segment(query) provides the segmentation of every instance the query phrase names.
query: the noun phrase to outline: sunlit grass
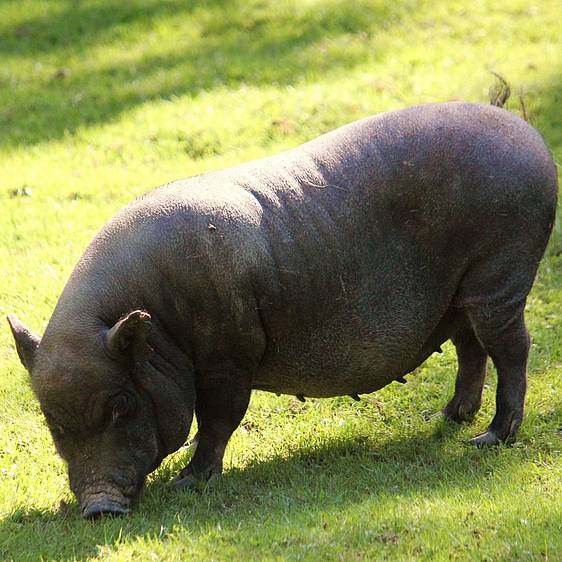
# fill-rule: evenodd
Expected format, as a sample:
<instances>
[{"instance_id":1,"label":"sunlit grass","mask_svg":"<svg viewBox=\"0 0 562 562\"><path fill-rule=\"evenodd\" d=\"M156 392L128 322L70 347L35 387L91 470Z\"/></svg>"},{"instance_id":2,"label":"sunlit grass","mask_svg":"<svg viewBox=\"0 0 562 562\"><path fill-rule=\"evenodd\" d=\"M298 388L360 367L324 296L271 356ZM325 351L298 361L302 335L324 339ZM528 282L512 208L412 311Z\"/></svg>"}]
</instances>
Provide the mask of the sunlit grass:
<instances>
[{"instance_id":1,"label":"sunlit grass","mask_svg":"<svg viewBox=\"0 0 562 562\"><path fill-rule=\"evenodd\" d=\"M486 101L493 69L510 79L514 93L510 107L520 113L518 94L523 94L532 121L543 133L558 162L562 164L562 52L559 3L554 0L501 2L336 0L281 1L259 0L225 2L20 0L0 2L0 313L16 312L38 332L43 330L69 273L91 237L116 210L136 196L161 183L280 151L356 118L406 105L452 99ZM162 484L186 462L186 452L177 452L152 477L136 511L129 519L81 522L64 473L5 328L0 333L0 559L227 560L266 559L363 560L557 560L562 558L562 227L559 219L527 308L528 322L533 337L527 415L517 444L492 451L471 450L465 441L487 426L493 414L495 377L491 369L482 410L471 426L454 427L432 417L452 393L456 363L451 344L410 377L407 385L392 385L356 404L349 398L301 402L256 392L244 422L226 451L225 475L200 493L173 493Z\"/></svg>"}]
</instances>

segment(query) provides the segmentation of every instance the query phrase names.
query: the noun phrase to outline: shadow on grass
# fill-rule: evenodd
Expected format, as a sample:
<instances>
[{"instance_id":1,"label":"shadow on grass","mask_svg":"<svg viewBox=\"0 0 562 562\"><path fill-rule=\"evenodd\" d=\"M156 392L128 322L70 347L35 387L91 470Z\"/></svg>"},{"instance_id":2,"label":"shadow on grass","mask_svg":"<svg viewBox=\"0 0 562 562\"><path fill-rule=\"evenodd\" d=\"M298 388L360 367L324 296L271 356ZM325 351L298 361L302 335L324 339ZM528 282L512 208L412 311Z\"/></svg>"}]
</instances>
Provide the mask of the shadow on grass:
<instances>
[{"instance_id":1,"label":"shadow on grass","mask_svg":"<svg viewBox=\"0 0 562 562\"><path fill-rule=\"evenodd\" d=\"M33 15L23 19L14 25L0 22L0 53L25 57L32 55L52 55L65 54L70 51L83 51L92 46L110 42L121 36L127 27L146 32L161 20L171 16L188 16L197 7L201 9L224 5L224 0L208 0L179 3L175 0L135 0L122 3L109 0L101 0L94 3L73 0L59 1L48 0L43 3L44 9L40 15Z\"/></svg>"},{"instance_id":2,"label":"shadow on grass","mask_svg":"<svg viewBox=\"0 0 562 562\"><path fill-rule=\"evenodd\" d=\"M185 529L192 538L209 540L209 529L219 526L221 537L234 541L241 528L244 536L256 529L263 529L265 541L271 540L276 544L264 545L265 551L283 541L291 529L289 521L297 521L313 530L322 525L323 517L334 517L374 496L380 504L410 497L436 498L455 489L470 490L477 481L481 487L494 477L501 478L511 466L524 461L525 457L516 449L478 450L471 447L450 447L459 427L445 420L427 426L414 436L389 441L380 446L375 445L365 436L332 441L318 447L296 451L288 457L255 462L243 469L231 469L201 492L174 490L165 486L164 482L184 464L179 457L159 471L147 488L135 512L127 518L91 522L80 520L75 503L55 513L36 510L17 510L0 523L0 537L4 538L0 551L4 558L35 558L40 555L45 559L69 560L85 558L119 545L145 539L165 542L167 532ZM562 419L562 402L546 416L548 424L559 424Z\"/></svg>"},{"instance_id":3,"label":"shadow on grass","mask_svg":"<svg viewBox=\"0 0 562 562\"><path fill-rule=\"evenodd\" d=\"M373 53L364 49L348 49L345 44L331 50L329 43L353 35L366 38L376 34L381 27L387 28L406 13L409 0L401 0L390 5L382 1L374 7L372 2L327 2L300 9L294 13L288 8L258 11L255 6L246 7L243 0L194 2L138 2L116 3L111 0L88 3L69 1L48 4L49 12L10 27L0 25L0 54L54 65L53 74L33 80L20 78L10 82L6 79L5 98L0 115L0 145L33 144L75 132L80 127L111 121L124 111L147 101L188 94L193 95L222 86L293 84L304 78L341 71L346 72ZM167 20L175 42L160 41L168 48L138 48L159 23ZM113 46L120 53L106 64L87 51L95 46ZM70 56L80 62L66 68ZM128 46L136 55L127 54Z\"/></svg>"}]
</instances>

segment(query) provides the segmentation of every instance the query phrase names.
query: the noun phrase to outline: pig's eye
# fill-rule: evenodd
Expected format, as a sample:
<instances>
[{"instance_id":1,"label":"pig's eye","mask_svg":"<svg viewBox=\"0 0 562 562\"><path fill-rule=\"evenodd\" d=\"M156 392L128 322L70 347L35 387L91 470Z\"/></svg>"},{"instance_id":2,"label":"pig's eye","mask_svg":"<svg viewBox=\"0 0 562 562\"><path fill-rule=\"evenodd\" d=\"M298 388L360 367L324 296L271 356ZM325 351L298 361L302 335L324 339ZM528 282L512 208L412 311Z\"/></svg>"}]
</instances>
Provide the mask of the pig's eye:
<instances>
[{"instance_id":1,"label":"pig's eye","mask_svg":"<svg viewBox=\"0 0 562 562\"><path fill-rule=\"evenodd\" d=\"M134 409L135 402L134 397L127 393L122 392L112 397L111 403L112 419L115 419L119 417L125 416L132 413Z\"/></svg>"},{"instance_id":2,"label":"pig's eye","mask_svg":"<svg viewBox=\"0 0 562 562\"><path fill-rule=\"evenodd\" d=\"M52 424L50 426L53 437L61 439L64 435L64 431L63 427L57 424Z\"/></svg>"}]
</instances>

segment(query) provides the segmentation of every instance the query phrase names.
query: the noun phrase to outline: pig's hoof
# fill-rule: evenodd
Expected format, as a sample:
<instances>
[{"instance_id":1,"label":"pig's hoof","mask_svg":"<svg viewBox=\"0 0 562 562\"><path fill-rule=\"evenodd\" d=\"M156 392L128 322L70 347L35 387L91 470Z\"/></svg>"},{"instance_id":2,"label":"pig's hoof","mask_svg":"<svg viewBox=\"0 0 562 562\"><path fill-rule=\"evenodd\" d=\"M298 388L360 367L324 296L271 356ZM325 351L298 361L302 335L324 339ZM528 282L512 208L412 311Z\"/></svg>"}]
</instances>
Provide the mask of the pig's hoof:
<instances>
[{"instance_id":1,"label":"pig's hoof","mask_svg":"<svg viewBox=\"0 0 562 562\"><path fill-rule=\"evenodd\" d=\"M470 440L470 443L478 447L495 446L499 445L501 443L512 444L515 439L518 430L522 420L522 416L514 414L508 419L509 423L507 424L498 423L497 425L493 423L492 426L496 429L489 429L484 433Z\"/></svg>"},{"instance_id":2,"label":"pig's hoof","mask_svg":"<svg viewBox=\"0 0 562 562\"><path fill-rule=\"evenodd\" d=\"M168 486L179 489L198 489L200 481L193 474L189 474L183 475L183 470L181 472L168 482Z\"/></svg>"},{"instance_id":3,"label":"pig's hoof","mask_svg":"<svg viewBox=\"0 0 562 562\"><path fill-rule=\"evenodd\" d=\"M470 401L466 400L456 400L454 397L445 407L442 412L445 417L457 423L460 423L471 420L480 408L480 403L474 404Z\"/></svg>"},{"instance_id":4,"label":"pig's hoof","mask_svg":"<svg viewBox=\"0 0 562 562\"><path fill-rule=\"evenodd\" d=\"M499 445L502 441L493 431L489 430L484 433L474 438L469 441L470 444L480 448L483 447L491 447Z\"/></svg>"},{"instance_id":5,"label":"pig's hoof","mask_svg":"<svg viewBox=\"0 0 562 562\"><path fill-rule=\"evenodd\" d=\"M193 469L189 466L186 467L167 484L173 488L190 489L200 491L204 489L209 481L220 474L222 470L222 465L220 466L213 466L201 472L194 473Z\"/></svg>"}]
</instances>

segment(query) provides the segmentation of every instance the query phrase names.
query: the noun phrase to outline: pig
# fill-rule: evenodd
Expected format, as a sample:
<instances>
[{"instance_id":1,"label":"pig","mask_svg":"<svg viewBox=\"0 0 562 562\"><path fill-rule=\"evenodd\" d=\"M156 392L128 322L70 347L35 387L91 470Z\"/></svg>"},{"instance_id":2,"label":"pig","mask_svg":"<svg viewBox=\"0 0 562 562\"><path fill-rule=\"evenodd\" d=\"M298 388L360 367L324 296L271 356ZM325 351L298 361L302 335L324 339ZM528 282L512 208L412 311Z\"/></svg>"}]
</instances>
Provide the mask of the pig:
<instances>
[{"instance_id":1,"label":"pig","mask_svg":"<svg viewBox=\"0 0 562 562\"><path fill-rule=\"evenodd\" d=\"M173 481L187 487L221 473L225 446L246 413L252 388L306 398L371 393L413 371L450 338L456 348L458 367L454 394L442 414L457 422L469 420L480 407L488 355L497 369L496 413L488 429L471 441L479 447L513 440L523 418L529 338L523 311L554 222L558 185L553 159L539 133L529 124L501 107L451 101L396 110L354 122L279 155L167 184L137 199L108 222L86 249L63 291L41 340L13 315L8 316L19 356L26 369L60 456L67 462L70 485L85 518L129 513L148 473L186 442L195 413L198 425L197 444L191 460Z\"/></svg>"}]
</instances>

